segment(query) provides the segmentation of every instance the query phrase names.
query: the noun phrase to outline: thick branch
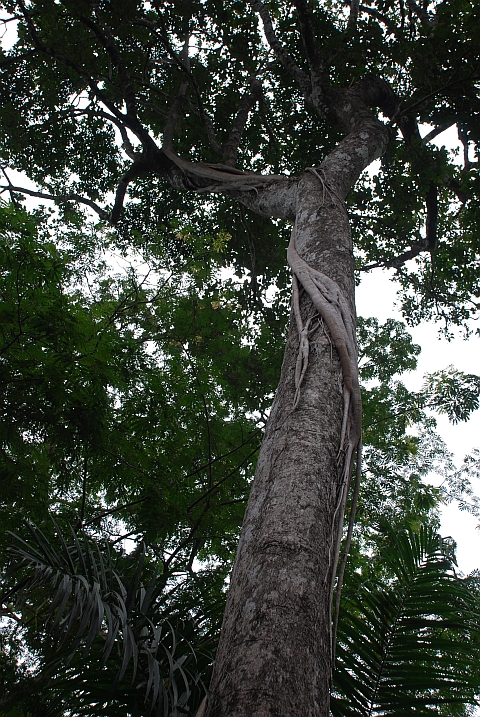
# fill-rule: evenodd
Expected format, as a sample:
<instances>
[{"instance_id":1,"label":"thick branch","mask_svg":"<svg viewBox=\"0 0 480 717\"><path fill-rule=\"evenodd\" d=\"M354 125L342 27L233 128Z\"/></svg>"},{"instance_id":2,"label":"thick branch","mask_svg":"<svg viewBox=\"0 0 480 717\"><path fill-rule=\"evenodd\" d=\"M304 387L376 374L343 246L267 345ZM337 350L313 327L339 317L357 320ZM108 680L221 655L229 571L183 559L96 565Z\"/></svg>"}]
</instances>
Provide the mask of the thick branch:
<instances>
[{"instance_id":1,"label":"thick branch","mask_svg":"<svg viewBox=\"0 0 480 717\"><path fill-rule=\"evenodd\" d=\"M122 177L117 187L114 204L109 220L112 225L116 225L119 221L123 206L127 189L128 186L132 180L145 175L149 172L142 158L139 160L134 162L133 164Z\"/></svg>"},{"instance_id":2,"label":"thick branch","mask_svg":"<svg viewBox=\"0 0 480 717\"><path fill-rule=\"evenodd\" d=\"M86 115L93 114L102 117L116 126L119 131L122 138L122 145L124 150L128 157L134 161L138 160L142 155L136 152L135 151L130 140L124 123L120 121L117 117L99 109L93 108L90 106L87 110L76 113Z\"/></svg>"},{"instance_id":3,"label":"thick branch","mask_svg":"<svg viewBox=\"0 0 480 717\"><path fill-rule=\"evenodd\" d=\"M314 33L313 26L313 19L306 0L295 0L295 6L297 13L302 40L305 48L306 54L312 73L318 76L324 71L324 63L321 51Z\"/></svg>"},{"instance_id":4,"label":"thick branch","mask_svg":"<svg viewBox=\"0 0 480 717\"><path fill-rule=\"evenodd\" d=\"M300 31L310 69L310 73L312 89L311 100L314 106L321 115L325 116L327 112L324 99L324 88L328 83L325 73L325 63L313 29L313 18L309 9L307 0L296 0L295 5L297 13Z\"/></svg>"},{"instance_id":5,"label":"thick branch","mask_svg":"<svg viewBox=\"0 0 480 717\"><path fill-rule=\"evenodd\" d=\"M356 27L358 15L359 7L359 0L350 0L350 9L349 18L347 24L347 34L351 34Z\"/></svg>"}]
</instances>

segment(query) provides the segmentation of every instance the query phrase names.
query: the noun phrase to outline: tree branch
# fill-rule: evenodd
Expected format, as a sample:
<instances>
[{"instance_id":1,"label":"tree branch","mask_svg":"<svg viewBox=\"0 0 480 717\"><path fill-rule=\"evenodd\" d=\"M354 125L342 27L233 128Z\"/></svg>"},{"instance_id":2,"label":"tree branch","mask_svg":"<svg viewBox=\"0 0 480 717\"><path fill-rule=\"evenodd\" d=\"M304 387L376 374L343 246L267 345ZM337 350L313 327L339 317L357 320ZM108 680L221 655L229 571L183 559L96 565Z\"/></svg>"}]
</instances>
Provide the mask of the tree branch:
<instances>
[{"instance_id":1,"label":"tree branch","mask_svg":"<svg viewBox=\"0 0 480 717\"><path fill-rule=\"evenodd\" d=\"M357 23L358 14L359 8L359 0L350 0L350 11L348 20L347 25L347 29L346 31L347 35L351 35L356 27Z\"/></svg>"},{"instance_id":2,"label":"tree branch","mask_svg":"<svg viewBox=\"0 0 480 717\"><path fill-rule=\"evenodd\" d=\"M117 69L119 76L127 110L127 117L139 123L136 108L136 97L133 82L119 52L111 30L107 27L101 28L87 16L81 15L79 17L82 23L92 31L108 54Z\"/></svg>"},{"instance_id":3,"label":"tree branch","mask_svg":"<svg viewBox=\"0 0 480 717\"><path fill-rule=\"evenodd\" d=\"M116 117L100 109L92 108L91 107L84 111L78 112L75 114L84 115L93 114L102 117L116 126L119 131L122 138L122 145L125 152L129 158L135 161L140 159L141 155L140 153L135 152L127 133L125 125Z\"/></svg>"},{"instance_id":4,"label":"tree branch","mask_svg":"<svg viewBox=\"0 0 480 717\"><path fill-rule=\"evenodd\" d=\"M377 268L394 268L398 270L405 264L405 262L416 257L421 253L428 250L428 247L425 240L420 242L413 243L410 249L394 258L360 267L359 271L368 271Z\"/></svg>"},{"instance_id":5,"label":"tree branch","mask_svg":"<svg viewBox=\"0 0 480 717\"><path fill-rule=\"evenodd\" d=\"M359 5L359 11L363 12L367 14L376 19L386 27L389 33L394 35L398 40L399 36L399 32L398 29L394 24L387 16L380 12L376 9L363 5Z\"/></svg>"},{"instance_id":6,"label":"tree branch","mask_svg":"<svg viewBox=\"0 0 480 717\"><path fill-rule=\"evenodd\" d=\"M1 169L2 173L4 176L8 184L8 187L7 191L9 192L11 201L13 206L17 209L19 209L19 205L14 195L13 186L13 185L11 181L6 172L5 166L4 168L2 165Z\"/></svg>"},{"instance_id":7,"label":"tree branch","mask_svg":"<svg viewBox=\"0 0 480 717\"><path fill-rule=\"evenodd\" d=\"M423 25L427 27L431 27L432 23L431 24L431 19L427 11L425 10L416 3L415 0L407 0L407 6L411 14L416 15Z\"/></svg>"},{"instance_id":8,"label":"tree branch","mask_svg":"<svg viewBox=\"0 0 480 717\"><path fill-rule=\"evenodd\" d=\"M24 0L19 0L19 4L33 42L38 51L63 64L83 78L95 97L97 97L101 102L112 114L138 137L144 148L151 148L156 145L153 140L135 115L129 114L128 110L126 115L119 111L115 105L108 97L104 91L99 88L97 84L85 70L67 57L58 53L52 48L44 44L40 37L30 14L25 5Z\"/></svg>"},{"instance_id":9,"label":"tree branch","mask_svg":"<svg viewBox=\"0 0 480 717\"><path fill-rule=\"evenodd\" d=\"M421 141L422 145L426 145L427 144L440 134L455 124L455 122L448 122L450 123L443 124L431 130L428 134L423 137Z\"/></svg>"},{"instance_id":10,"label":"tree branch","mask_svg":"<svg viewBox=\"0 0 480 717\"><path fill-rule=\"evenodd\" d=\"M72 193L61 195L54 195L42 192L39 192L11 185L4 186L0 185L0 194L6 191L11 191L30 196L48 200L58 203L74 201L88 206L95 211L102 220L108 221L110 217L108 213L91 200L78 194Z\"/></svg>"},{"instance_id":11,"label":"tree branch","mask_svg":"<svg viewBox=\"0 0 480 717\"><path fill-rule=\"evenodd\" d=\"M252 0L251 3L253 10L258 13L262 21L266 38L271 48L284 68L297 83L306 101L312 105L312 87L310 79L304 71L298 67L293 59L276 36L270 14L261 0Z\"/></svg>"},{"instance_id":12,"label":"tree branch","mask_svg":"<svg viewBox=\"0 0 480 717\"><path fill-rule=\"evenodd\" d=\"M196 109L198 112L209 142L210 146L216 154L222 156L222 147L217 141L213 123L211 119L206 112L198 85L192 72L188 58L188 43L186 49L184 48L183 55L187 51L187 62L184 61L175 51L167 37L166 33L158 32L159 28L157 23L153 23L140 18L136 23L149 28L158 33L158 37L163 46L180 70L186 74L194 92L197 105Z\"/></svg>"},{"instance_id":13,"label":"tree branch","mask_svg":"<svg viewBox=\"0 0 480 717\"><path fill-rule=\"evenodd\" d=\"M31 50L19 55L2 57L0 60L0 67L8 67L8 66L16 63L35 55L35 50Z\"/></svg>"},{"instance_id":14,"label":"tree branch","mask_svg":"<svg viewBox=\"0 0 480 717\"><path fill-rule=\"evenodd\" d=\"M437 232L438 210L438 186L432 181L426 196L426 208L427 212L426 221L426 242L428 250L432 252L436 249L437 243Z\"/></svg>"},{"instance_id":15,"label":"tree branch","mask_svg":"<svg viewBox=\"0 0 480 717\"><path fill-rule=\"evenodd\" d=\"M90 519L84 523L84 528L103 518L112 515L125 509L139 504L147 500L148 496L145 496L141 498L127 503L112 509L102 512Z\"/></svg>"},{"instance_id":16,"label":"tree branch","mask_svg":"<svg viewBox=\"0 0 480 717\"><path fill-rule=\"evenodd\" d=\"M243 98L234 121L227 140L223 146L223 163L227 166L235 166L237 157L237 153L250 112L262 98L262 86L260 81L254 75L248 79L251 85L251 92Z\"/></svg>"},{"instance_id":17,"label":"tree branch","mask_svg":"<svg viewBox=\"0 0 480 717\"><path fill-rule=\"evenodd\" d=\"M295 0L294 4L297 12L300 32L305 49L307 58L311 71L314 76L319 77L324 71L324 61L313 30L313 19L308 4L307 0Z\"/></svg>"},{"instance_id":18,"label":"tree branch","mask_svg":"<svg viewBox=\"0 0 480 717\"><path fill-rule=\"evenodd\" d=\"M186 96L186 93L188 89L188 83L183 83L180 87L178 94L169 113L167 121L163 131L163 143L162 150L173 150L173 138L175 130L180 119L182 105Z\"/></svg>"},{"instance_id":19,"label":"tree branch","mask_svg":"<svg viewBox=\"0 0 480 717\"><path fill-rule=\"evenodd\" d=\"M198 498L189 505L187 509L187 513L191 511L197 504L206 499L215 491L229 478L233 475L259 450L260 446L258 446L246 456L239 465L218 481L210 488Z\"/></svg>"}]
</instances>

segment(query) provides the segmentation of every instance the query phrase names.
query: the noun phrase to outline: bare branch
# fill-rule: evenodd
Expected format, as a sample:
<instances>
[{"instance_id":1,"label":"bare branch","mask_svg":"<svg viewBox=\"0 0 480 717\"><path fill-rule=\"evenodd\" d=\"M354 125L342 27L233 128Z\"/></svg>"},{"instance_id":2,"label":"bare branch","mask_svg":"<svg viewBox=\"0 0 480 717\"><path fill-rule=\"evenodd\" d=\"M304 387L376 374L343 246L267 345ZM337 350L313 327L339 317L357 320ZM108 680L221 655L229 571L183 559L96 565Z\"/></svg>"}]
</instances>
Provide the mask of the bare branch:
<instances>
[{"instance_id":1,"label":"bare branch","mask_svg":"<svg viewBox=\"0 0 480 717\"><path fill-rule=\"evenodd\" d=\"M75 201L90 207L94 211L95 211L102 220L107 221L109 220L109 214L95 203L91 200L78 194L72 193L61 195L54 195L42 192L35 191L11 185L4 186L0 185L0 194L6 191L10 191L52 201L59 203L71 201Z\"/></svg>"},{"instance_id":2,"label":"bare branch","mask_svg":"<svg viewBox=\"0 0 480 717\"><path fill-rule=\"evenodd\" d=\"M423 252L429 250L426 241L420 241L412 244L411 248L398 256L391 259L373 263L371 264L360 267L359 271L369 271L375 268L394 268L398 270L409 260L414 258Z\"/></svg>"},{"instance_id":3,"label":"bare branch","mask_svg":"<svg viewBox=\"0 0 480 717\"><path fill-rule=\"evenodd\" d=\"M1 168L2 173L7 181L8 185L8 189L10 196L11 201L14 207L17 209L19 208L18 203L14 195L13 189L13 185L11 181L6 172L5 167Z\"/></svg>"},{"instance_id":4,"label":"bare branch","mask_svg":"<svg viewBox=\"0 0 480 717\"><path fill-rule=\"evenodd\" d=\"M421 139L422 146L427 144L440 134L448 129L456 123L454 122L448 122L450 123L443 124L437 127L432 130L426 135Z\"/></svg>"}]
</instances>

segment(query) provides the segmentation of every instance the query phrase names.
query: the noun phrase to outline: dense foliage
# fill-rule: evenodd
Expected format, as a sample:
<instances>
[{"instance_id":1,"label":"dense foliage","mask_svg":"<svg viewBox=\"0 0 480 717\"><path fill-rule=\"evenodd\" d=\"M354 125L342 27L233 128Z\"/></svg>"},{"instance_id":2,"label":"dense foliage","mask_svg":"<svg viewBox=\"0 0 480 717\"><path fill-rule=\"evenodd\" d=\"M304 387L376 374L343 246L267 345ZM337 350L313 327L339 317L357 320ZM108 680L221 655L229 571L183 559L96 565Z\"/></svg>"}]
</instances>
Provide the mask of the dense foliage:
<instances>
[{"instance_id":1,"label":"dense foliage","mask_svg":"<svg viewBox=\"0 0 480 717\"><path fill-rule=\"evenodd\" d=\"M447 333L455 323L469 330L479 310L479 229L477 148L480 141L478 13L470 0L418 6L413 0L371 3L267 3L280 46L272 44L261 3L93 1L27 2L2 2L4 27L18 34L10 49L0 52L0 147L4 202L0 207L0 481L2 593L0 714L10 717L130 714L195 714L208 683L235 547L262 434L280 371L290 300L284 249L291 226L286 218L267 219L257 211L262 188L225 188L217 175L252 172L290 177L318 164L344 134L337 121L313 103L315 49L305 40L309 26L318 40L331 92L375 75L390 87L378 113L392 128L391 141L375 172L363 176L347 199L359 272L382 266L397 268L406 322L440 319ZM452 496L467 505L478 457L472 455L458 472L435 430L434 410L461 422L477 409L480 379L451 369L427 376L421 392L407 391L401 374L414 369L419 351L401 322L362 318L358 325L365 445L363 477L340 614L334 714L466 714L479 692L478 579L456 576L453 546L438 536L438 506ZM456 127L463 156L431 142L448 127ZM429 484L432 470L445 477L441 489ZM24 209L29 194L49 206Z\"/></svg>"},{"instance_id":2,"label":"dense foliage","mask_svg":"<svg viewBox=\"0 0 480 717\"><path fill-rule=\"evenodd\" d=\"M58 227L54 242L41 214L30 215L2 206L2 439L2 554L10 566L3 585L3 677L5 714L62 714L73 706L83 714L115 714L121 704L143 712L166 704L193 707L204 692L224 602L225 583L233 557L248 484L251 479L265 415L279 368L287 306L281 291L264 311L243 309L244 282L221 271L228 236L201 237L174 229L191 254L182 266L163 259L133 268L131 261L107 251L108 235L99 231L86 235ZM356 585L360 569L370 581L390 578L382 558L372 576L368 553L382 551L385 524L415 531L435 519L441 492L424 480L434 466L450 475L458 498L458 481L426 407L432 403L454 414L464 395L463 418L477 405L468 392L474 377L431 375L424 393L408 392L399 375L414 368L419 350L400 322L365 319L358 324L364 392L366 460L352 560L346 585ZM458 382L452 396L447 389L452 379Z\"/></svg>"}]
</instances>

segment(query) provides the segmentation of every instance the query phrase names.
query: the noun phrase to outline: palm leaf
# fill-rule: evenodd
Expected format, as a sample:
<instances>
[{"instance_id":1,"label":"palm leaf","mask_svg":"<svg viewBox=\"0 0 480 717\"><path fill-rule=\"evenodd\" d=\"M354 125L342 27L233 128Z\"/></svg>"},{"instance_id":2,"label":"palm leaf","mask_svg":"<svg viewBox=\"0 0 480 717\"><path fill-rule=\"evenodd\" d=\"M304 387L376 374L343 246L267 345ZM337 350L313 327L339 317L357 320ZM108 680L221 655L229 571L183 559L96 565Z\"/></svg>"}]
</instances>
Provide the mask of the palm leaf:
<instances>
[{"instance_id":1,"label":"palm leaf","mask_svg":"<svg viewBox=\"0 0 480 717\"><path fill-rule=\"evenodd\" d=\"M360 585L355 592L344 600L339 621L336 670L332 700L332 714L336 717L346 715L362 717L440 714L439 705L451 703L473 703L480 688L480 612L477 592L454 574L452 554L445 543L432 528L422 527L418 533L388 533L389 545L382 553L382 563L390 577L383 585L370 581Z\"/></svg>"},{"instance_id":2,"label":"palm leaf","mask_svg":"<svg viewBox=\"0 0 480 717\"><path fill-rule=\"evenodd\" d=\"M165 582L163 577L150 579L146 589L142 583L142 573L145 561L145 549L141 552L132 578L128 580L117 570L109 546L102 546L86 536L82 540L73 532L68 541L55 524L56 541L48 540L39 527L28 525L33 544L15 536L15 544L10 548L11 564L6 580L16 577L16 583L6 593L23 612L26 622L33 611L37 624L41 623L52 645L50 658L43 667L44 674L52 675L57 691L62 681L59 676L67 676L64 699L68 701L68 691L73 697L76 711L80 708L79 700L92 705L97 696L101 703L132 696L137 714L186 715L203 696L203 683L197 666L198 656L205 663L206 654L199 655L179 631L180 621L169 613L165 603L158 599ZM78 684L82 695L74 692Z\"/></svg>"}]
</instances>

